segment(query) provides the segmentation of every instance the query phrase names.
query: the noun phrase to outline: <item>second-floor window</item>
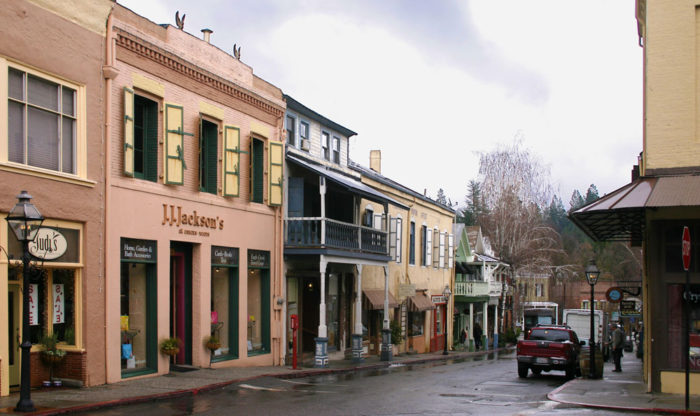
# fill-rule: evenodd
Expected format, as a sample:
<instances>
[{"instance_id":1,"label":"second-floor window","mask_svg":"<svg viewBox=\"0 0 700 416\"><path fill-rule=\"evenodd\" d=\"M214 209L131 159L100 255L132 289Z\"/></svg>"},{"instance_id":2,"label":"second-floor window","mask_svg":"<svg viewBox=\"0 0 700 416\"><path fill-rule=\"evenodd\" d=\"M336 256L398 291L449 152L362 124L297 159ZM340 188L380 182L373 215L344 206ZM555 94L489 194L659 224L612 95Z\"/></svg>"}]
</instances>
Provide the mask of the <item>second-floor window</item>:
<instances>
[{"instance_id":1,"label":"second-floor window","mask_svg":"<svg viewBox=\"0 0 700 416\"><path fill-rule=\"evenodd\" d=\"M309 125L306 121L301 120L299 124L299 134L303 150L303 143L309 144Z\"/></svg>"},{"instance_id":2,"label":"second-floor window","mask_svg":"<svg viewBox=\"0 0 700 416\"><path fill-rule=\"evenodd\" d=\"M409 264L414 265L415 263L415 245L416 241L415 230L415 222L411 222L410 224L409 237Z\"/></svg>"},{"instance_id":3,"label":"second-floor window","mask_svg":"<svg viewBox=\"0 0 700 416\"><path fill-rule=\"evenodd\" d=\"M333 136L332 147L332 157L333 155L332 161L337 164L340 164L340 138L336 136Z\"/></svg>"},{"instance_id":4,"label":"second-floor window","mask_svg":"<svg viewBox=\"0 0 700 416\"><path fill-rule=\"evenodd\" d=\"M156 182L158 177L158 103L142 96L134 94L134 113L133 173L134 177Z\"/></svg>"},{"instance_id":5,"label":"second-floor window","mask_svg":"<svg viewBox=\"0 0 700 416\"><path fill-rule=\"evenodd\" d=\"M287 144L291 146L295 146L296 140L296 131L295 133L296 119L293 117L288 115L286 119Z\"/></svg>"},{"instance_id":6,"label":"second-floor window","mask_svg":"<svg viewBox=\"0 0 700 416\"><path fill-rule=\"evenodd\" d=\"M424 225L421 228L421 250L422 260L421 265L424 266L430 265L427 256L427 252L429 251L428 247L429 247L427 240L427 227L428 226Z\"/></svg>"},{"instance_id":7,"label":"second-floor window","mask_svg":"<svg viewBox=\"0 0 700 416\"><path fill-rule=\"evenodd\" d=\"M8 161L64 173L76 174L77 156L77 89L9 66L8 71L8 131Z\"/></svg>"},{"instance_id":8,"label":"second-floor window","mask_svg":"<svg viewBox=\"0 0 700 416\"><path fill-rule=\"evenodd\" d=\"M321 140L322 152L322 157L327 160L330 160L330 137L329 133L325 132L322 132Z\"/></svg>"},{"instance_id":9,"label":"second-floor window","mask_svg":"<svg viewBox=\"0 0 700 416\"><path fill-rule=\"evenodd\" d=\"M200 171L200 190L212 194L217 194L217 182L218 176L217 172L218 158L218 127L215 123L202 119L200 127L200 153L199 157Z\"/></svg>"},{"instance_id":10,"label":"second-floor window","mask_svg":"<svg viewBox=\"0 0 700 416\"><path fill-rule=\"evenodd\" d=\"M536 297L542 297L543 295L543 285L538 283L538 284L535 285L535 292Z\"/></svg>"},{"instance_id":11,"label":"second-floor window","mask_svg":"<svg viewBox=\"0 0 700 416\"><path fill-rule=\"evenodd\" d=\"M263 180L264 166L264 146L263 141L257 139L251 138L250 165L250 201L258 203L263 203L264 184Z\"/></svg>"}]
</instances>

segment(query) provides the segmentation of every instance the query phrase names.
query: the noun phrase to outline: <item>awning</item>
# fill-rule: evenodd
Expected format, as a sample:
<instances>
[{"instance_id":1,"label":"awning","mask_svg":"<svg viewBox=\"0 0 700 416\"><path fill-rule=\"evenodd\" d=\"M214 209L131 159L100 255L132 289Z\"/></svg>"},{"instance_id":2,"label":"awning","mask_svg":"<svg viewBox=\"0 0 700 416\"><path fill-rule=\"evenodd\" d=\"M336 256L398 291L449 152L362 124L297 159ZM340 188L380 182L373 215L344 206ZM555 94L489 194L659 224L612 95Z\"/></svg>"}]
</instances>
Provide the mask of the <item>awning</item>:
<instances>
[{"instance_id":1,"label":"awning","mask_svg":"<svg viewBox=\"0 0 700 416\"><path fill-rule=\"evenodd\" d=\"M409 301L409 307L410 311L417 312L435 309L435 305L426 295L422 294L416 294L416 295L408 297Z\"/></svg>"},{"instance_id":2,"label":"awning","mask_svg":"<svg viewBox=\"0 0 700 416\"><path fill-rule=\"evenodd\" d=\"M408 207L387 196L356 179L328 169L325 166L313 164L303 160L291 154L287 154L286 159L295 164L318 174L324 177L340 186L345 188L350 191L356 193L369 200L383 204L390 204L404 209L408 209Z\"/></svg>"},{"instance_id":3,"label":"awning","mask_svg":"<svg viewBox=\"0 0 700 416\"><path fill-rule=\"evenodd\" d=\"M569 214L572 221L592 238L597 241L641 241L644 233L646 209L651 208L689 207L700 206L700 176L686 175L680 176L645 177L636 180Z\"/></svg>"},{"instance_id":4,"label":"awning","mask_svg":"<svg viewBox=\"0 0 700 416\"><path fill-rule=\"evenodd\" d=\"M385 291L382 289L368 289L363 291L364 295L368 301L369 305L369 309L374 310L384 309L384 295ZM392 309L400 306L390 291L388 297L389 308Z\"/></svg>"}]
</instances>

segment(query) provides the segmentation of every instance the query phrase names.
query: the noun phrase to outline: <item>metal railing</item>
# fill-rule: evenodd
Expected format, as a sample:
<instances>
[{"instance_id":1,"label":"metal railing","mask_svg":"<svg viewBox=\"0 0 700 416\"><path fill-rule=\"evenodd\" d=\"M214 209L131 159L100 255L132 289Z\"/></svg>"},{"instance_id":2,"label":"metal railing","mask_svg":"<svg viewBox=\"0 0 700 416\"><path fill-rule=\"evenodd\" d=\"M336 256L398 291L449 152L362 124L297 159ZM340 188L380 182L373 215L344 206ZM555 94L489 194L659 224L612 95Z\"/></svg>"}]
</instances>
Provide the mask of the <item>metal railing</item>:
<instances>
[{"instance_id":1,"label":"metal railing","mask_svg":"<svg viewBox=\"0 0 700 416\"><path fill-rule=\"evenodd\" d=\"M388 232L372 228L325 218L315 217L299 217L285 219L285 247L304 248L332 248L377 254L388 254Z\"/></svg>"}]
</instances>

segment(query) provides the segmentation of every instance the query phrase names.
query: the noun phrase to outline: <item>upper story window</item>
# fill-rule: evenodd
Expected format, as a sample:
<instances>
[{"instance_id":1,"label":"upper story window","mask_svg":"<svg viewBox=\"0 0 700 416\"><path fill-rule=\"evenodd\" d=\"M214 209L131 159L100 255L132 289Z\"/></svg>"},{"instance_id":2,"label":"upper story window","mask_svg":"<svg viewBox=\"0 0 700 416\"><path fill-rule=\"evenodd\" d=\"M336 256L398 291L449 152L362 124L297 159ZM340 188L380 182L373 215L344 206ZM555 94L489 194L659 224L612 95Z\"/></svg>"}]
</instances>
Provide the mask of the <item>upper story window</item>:
<instances>
[{"instance_id":1,"label":"upper story window","mask_svg":"<svg viewBox=\"0 0 700 416\"><path fill-rule=\"evenodd\" d=\"M302 120L300 120L299 127L299 133L301 144L302 150L309 150L309 123Z\"/></svg>"},{"instance_id":2,"label":"upper story window","mask_svg":"<svg viewBox=\"0 0 700 416\"><path fill-rule=\"evenodd\" d=\"M340 164L340 138L336 136L333 136L332 145L332 161L337 164Z\"/></svg>"},{"instance_id":3,"label":"upper story window","mask_svg":"<svg viewBox=\"0 0 700 416\"><path fill-rule=\"evenodd\" d=\"M133 176L155 182L158 180L158 103L145 97L133 94L133 104L134 108L133 115L134 120L133 141Z\"/></svg>"},{"instance_id":4,"label":"upper story window","mask_svg":"<svg viewBox=\"0 0 700 416\"><path fill-rule=\"evenodd\" d=\"M322 152L322 157L327 160L330 160L330 137L329 133L325 132L322 132L321 140Z\"/></svg>"},{"instance_id":5,"label":"upper story window","mask_svg":"<svg viewBox=\"0 0 700 416\"><path fill-rule=\"evenodd\" d=\"M416 240L415 231L415 222L411 221L413 222L410 222L409 237L409 264L414 266L415 262L415 244Z\"/></svg>"},{"instance_id":6,"label":"upper story window","mask_svg":"<svg viewBox=\"0 0 700 416\"><path fill-rule=\"evenodd\" d=\"M421 266L427 266L430 264L430 260L428 258L428 254L430 251L430 245L428 241L428 230L426 225L422 225L421 230L421 247L422 261Z\"/></svg>"},{"instance_id":7,"label":"upper story window","mask_svg":"<svg viewBox=\"0 0 700 416\"><path fill-rule=\"evenodd\" d=\"M32 71L8 66L8 99L7 118L8 122L7 139L7 161L63 173L78 174L78 149L80 145L78 136L79 110L79 87L49 76L43 76Z\"/></svg>"},{"instance_id":8,"label":"upper story window","mask_svg":"<svg viewBox=\"0 0 700 416\"><path fill-rule=\"evenodd\" d=\"M296 124L296 120L293 116L287 115L286 120L287 143L288 145L292 146L296 146L296 133L295 128Z\"/></svg>"},{"instance_id":9,"label":"upper story window","mask_svg":"<svg viewBox=\"0 0 700 416\"><path fill-rule=\"evenodd\" d=\"M199 162L200 190L212 194L217 194L217 186L218 174L217 170L218 164L218 125L205 119L200 119L200 147Z\"/></svg>"},{"instance_id":10,"label":"upper story window","mask_svg":"<svg viewBox=\"0 0 700 416\"><path fill-rule=\"evenodd\" d=\"M261 203L263 202L264 182L264 144L262 140L251 138L250 159L250 199L252 202Z\"/></svg>"}]
</instances>

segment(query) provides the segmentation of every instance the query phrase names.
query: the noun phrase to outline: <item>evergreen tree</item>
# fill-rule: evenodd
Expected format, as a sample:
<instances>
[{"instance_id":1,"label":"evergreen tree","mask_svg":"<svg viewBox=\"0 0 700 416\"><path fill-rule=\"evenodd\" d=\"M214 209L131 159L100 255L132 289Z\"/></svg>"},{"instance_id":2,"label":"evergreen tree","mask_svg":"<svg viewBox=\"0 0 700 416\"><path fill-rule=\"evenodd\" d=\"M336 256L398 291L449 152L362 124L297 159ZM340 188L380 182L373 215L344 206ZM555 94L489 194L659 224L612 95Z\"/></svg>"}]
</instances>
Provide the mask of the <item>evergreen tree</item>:
<instances>
[{"instance_id":1,"label":"evergreen tree","mask_svg":"<svg viewBox=\"0 0 700 416\"><path fill-rule=\"evenodd\" d=\"M599 197L598 191L596 186L593 184L591 184L588 189L586 195L585 200L585 204L588 204L598 199Z\"/></svg>"},{"instance_id":2,"label":"evergreen tree","mask_svg":"<svg viewBox=\"0 0 700 416\"><path fill-rule=\"evenodd\" d=\"M437 193L436 202L437 202L443 205L447 205L447 199L442 188L440 188Z\"/></svg>"},{"instance_id":3,"label":"evergreen tree","mask_svg":"<svg viewBox=\"0 0 700 416\"><path fill-rule=\"evenodd\" d=\"M574 211L586 204L585 203L585 201L578 190L574 190L571 197L570 204L570 211Z\"/></svg>"}]
</instances>

